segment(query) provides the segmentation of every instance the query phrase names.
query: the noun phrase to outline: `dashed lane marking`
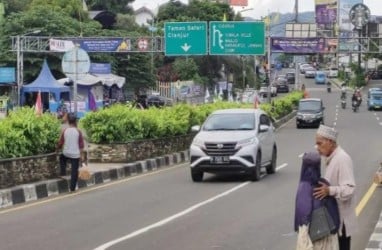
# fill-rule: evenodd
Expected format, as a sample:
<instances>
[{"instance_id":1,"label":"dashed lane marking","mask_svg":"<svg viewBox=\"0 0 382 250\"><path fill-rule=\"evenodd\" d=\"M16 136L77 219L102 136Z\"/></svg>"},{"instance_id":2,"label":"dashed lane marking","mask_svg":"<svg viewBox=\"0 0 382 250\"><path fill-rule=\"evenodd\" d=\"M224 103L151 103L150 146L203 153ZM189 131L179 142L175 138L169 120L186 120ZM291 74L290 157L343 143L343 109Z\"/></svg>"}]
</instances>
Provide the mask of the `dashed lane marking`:
<instances>
[{"instance_id":1,"label":"dashed lane marking","mask_svg":"<svg viewBox=\"0 0 382 250\"><path fill-rule=\"evenodd\" d=\"M124 241L140 235L149 231L156 228L163 226L168 223L172 221L188 214L195 210L208 204L218 199L228 195L251 183L249 180L228 190L215 196L194 205L180 212L152 224L121 237L105 243L95 248L94 250L103 250L107 249L112 246ZM277 171L289 165L285 163L276 168Z\"/></svg>"}]
</instances>

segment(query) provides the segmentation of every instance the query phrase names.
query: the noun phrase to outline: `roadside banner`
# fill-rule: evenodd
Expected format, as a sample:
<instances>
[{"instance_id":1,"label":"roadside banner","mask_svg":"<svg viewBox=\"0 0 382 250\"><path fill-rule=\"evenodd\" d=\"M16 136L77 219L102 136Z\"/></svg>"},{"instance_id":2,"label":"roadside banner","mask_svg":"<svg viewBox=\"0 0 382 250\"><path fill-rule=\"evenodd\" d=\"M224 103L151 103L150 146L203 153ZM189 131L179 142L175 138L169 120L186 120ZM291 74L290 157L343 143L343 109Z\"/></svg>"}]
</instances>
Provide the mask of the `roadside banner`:
<instances>
[{"instance_id":1,"label":"roadside banner","mask_svg":"<svg viewBox=\"0 0 382 250\"><path fill-rule=\"evenodd\" d=\"M327 51L325 38L299 38L279 37L275 37L271 39L271 52L291 53L298 54L321 53Z\"/></svg>"}]
</instances>

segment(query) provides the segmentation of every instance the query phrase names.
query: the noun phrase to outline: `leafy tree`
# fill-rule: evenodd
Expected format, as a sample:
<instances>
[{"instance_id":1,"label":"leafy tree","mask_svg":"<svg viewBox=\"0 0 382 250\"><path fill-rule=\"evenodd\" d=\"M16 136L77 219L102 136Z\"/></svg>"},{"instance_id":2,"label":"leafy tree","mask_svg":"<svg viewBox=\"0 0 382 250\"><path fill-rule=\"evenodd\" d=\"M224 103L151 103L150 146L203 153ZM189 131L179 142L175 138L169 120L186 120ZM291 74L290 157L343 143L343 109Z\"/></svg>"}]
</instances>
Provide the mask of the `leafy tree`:
<instances>
[{"instance_id":1,"label":"leafy tree","mask_svg":"<svg viewBox=\"0 0 382 250\"><path fill-rule=\"evenodd\" d=\"M129 88L134 90L135 93L139 93L141 91L149 88L155 86L155 81L154 74L151 74L152 70L151 65L151 58L149 54L143 53L134 53L129 55L124 66L120 67L119 68L118 74L126 77L126 82L125 87L124 85L125 90Z\"/></svg>"},{"instance_id":2,"label":"leafy tree","mask_svg":"<svg viewBox=\"0 0 382 250\"><path fill-rule=\"evenodd\" d=\"M176 71L179 78L179 80L191 80L195 77L199 76L198 71L198 67L195 62L192 58L177 58L175 61L173 66L175 71Z\"/></svg>"},{"instance_id":3,"label":"leafy tree","mask_svg":"<svg viewBox=\"0 0 382 250\"><path fill-rule=\"evenodd\" d=\"M94 10L107 10L116 13L132 13L132 8L128 5L131 3L135 1L133 0L106 0L108 1L102 0L87 0L86 2L89 9Z\"/></svg>"},{"instance_id":4,"label":"leafy tree","mask_svg":"<svg viewBox=\"0 0 382 250\"><path fill-rule=\"evenodd\" d=\"M5 15L16 12L21 12L27 10L28 7L31 2L31 0L2 0L3 4L4 2L5 11Z\"/></svg>"},{"instance_id":5,"label":"leafy tree","mask_svg":"<svg viewBox=\"0 0 382 250\"><path fill-rule=\"evenodd\" d=\"M34 30L40 30L39 36L54 36L58 37L63 36L80 36L78 35L90 36L101 33L101 26L98 22L88 19L81 22L71 17L62 9L55 9L50 6L42 5L40 6L35 6L27 11L22 12L12 13L8 16L4 22L3 27L0 31L0 35L3 39L0 40L0 63L2 64L16 67L16 53L11 51L11 39L4 39L4 38L27 33ZM43 59L47 57L50 58L49 63L52 69L61 70L61 63L60 54L40 54L36 53L32 54L28 53L24 53L24 70L25 80L30 80L40 72Z\"/></svg>"},{"instance_id":6,"label":"leafy tree","mask_svg":"<svg viewBox=\"0 0 382 250\"><path fill-rule=\"evenodd\" d=\"M233 9L227 4L215 3L208 1L202 1L194 0L190 1L189 5L186 5L178 1L173 0L168 3L160 7L157 16L156 21L162 28L165 22L174 21L178 21L182 22L187 21L222 21L225 15L228 21L236 18ZM219 79L219 71L223 64L227 65L231 69L235 70L234 74L238 75L242 70L236 72L237 66L234 65L237 63L235 56L204 56L200 57L191 57L199 67L198 71L198 75L203 76L207 79L206 81L211 84L215 81ZM181 73L175 70L178 76Z\"/></svg>"}]
</instances>

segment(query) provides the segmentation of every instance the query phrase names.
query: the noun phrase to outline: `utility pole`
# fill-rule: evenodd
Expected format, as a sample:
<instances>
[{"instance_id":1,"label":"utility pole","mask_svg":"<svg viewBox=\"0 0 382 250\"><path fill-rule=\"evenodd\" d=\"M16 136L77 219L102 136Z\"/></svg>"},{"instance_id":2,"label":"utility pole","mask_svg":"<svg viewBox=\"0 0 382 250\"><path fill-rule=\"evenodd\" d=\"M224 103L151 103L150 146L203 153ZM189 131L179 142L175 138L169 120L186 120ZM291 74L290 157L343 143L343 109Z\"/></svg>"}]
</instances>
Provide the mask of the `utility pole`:
<instances>
[{"instance_id":1,"label":"utility pole","mask_svg":"<svg viewBox=\"0 0 382 250\"><path fill-rule=\"evenodd\" d=\"M295 23L298 23L298 0L295 0L294 11L295 16L294 19Z\"/></svg>"}]
</instances>

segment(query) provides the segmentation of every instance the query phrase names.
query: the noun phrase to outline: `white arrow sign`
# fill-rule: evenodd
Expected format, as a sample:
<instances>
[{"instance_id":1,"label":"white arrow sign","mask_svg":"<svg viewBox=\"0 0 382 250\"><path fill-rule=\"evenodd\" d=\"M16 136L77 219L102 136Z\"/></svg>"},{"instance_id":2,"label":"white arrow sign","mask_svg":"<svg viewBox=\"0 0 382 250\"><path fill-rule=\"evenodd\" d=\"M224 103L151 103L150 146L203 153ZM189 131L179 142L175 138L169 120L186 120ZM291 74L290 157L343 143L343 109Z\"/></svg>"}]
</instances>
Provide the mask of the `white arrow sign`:
<instances>
[{"instance_id":1,"label":"white arrow sign","mask_svg":"<svg viewBox=\"0 0 382 250\"><path fill-rule=\"evenodd\" d=\"M186 43L182 46L180 47L186 52L192 47L190 46Z\"/></svg>"}]
</instances>

